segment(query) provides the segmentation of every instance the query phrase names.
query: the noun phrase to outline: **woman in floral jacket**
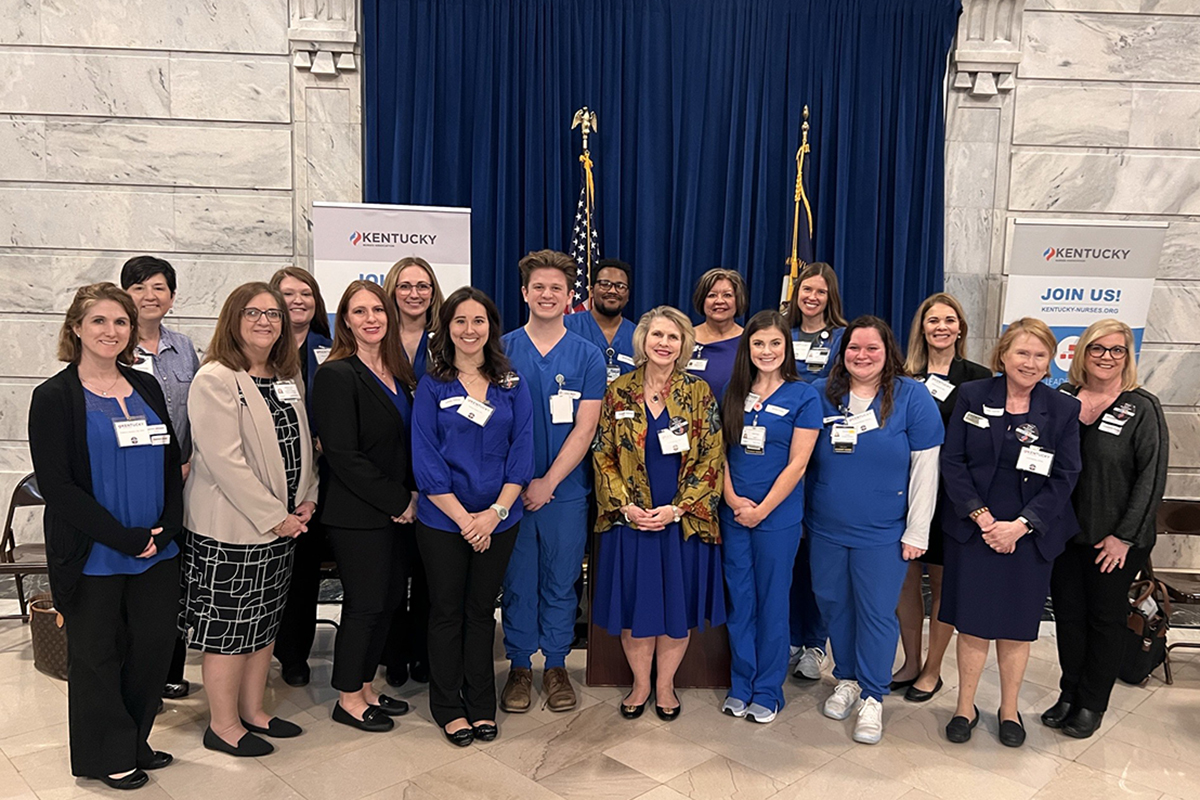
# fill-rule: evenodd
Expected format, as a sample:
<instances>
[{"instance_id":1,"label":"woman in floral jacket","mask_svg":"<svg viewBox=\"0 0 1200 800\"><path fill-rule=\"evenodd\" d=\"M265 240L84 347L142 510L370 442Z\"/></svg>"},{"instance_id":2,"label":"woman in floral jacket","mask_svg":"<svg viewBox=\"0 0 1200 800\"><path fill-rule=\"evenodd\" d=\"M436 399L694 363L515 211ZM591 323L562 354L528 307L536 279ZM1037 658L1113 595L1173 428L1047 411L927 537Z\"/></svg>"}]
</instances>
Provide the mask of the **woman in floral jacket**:
<instances>
[{"instance_id":1,"label":"woman in floral jacket","mask_svg":"<svg viewBox=\"0 0 1200 800\"><path fill-rule=\"evenodd\" d=\"M723 624L726 618L717 511L723 483L724 456L718 406L707 383L683 372L695 341L692 325L679 310L661 305L642 316L633 336L636 370L613 381L605 395L594 451L599 532L607 532L601 540L593 605L594 622L614 635L619 635L634 677L633 688L622 704L621 715L631 719L640 716L651 693L651 668L657 656L656 713L665 721L677 718L681 706L674 690L674 675L686 652L691 628Z\"/></svg>"}]
</instances>

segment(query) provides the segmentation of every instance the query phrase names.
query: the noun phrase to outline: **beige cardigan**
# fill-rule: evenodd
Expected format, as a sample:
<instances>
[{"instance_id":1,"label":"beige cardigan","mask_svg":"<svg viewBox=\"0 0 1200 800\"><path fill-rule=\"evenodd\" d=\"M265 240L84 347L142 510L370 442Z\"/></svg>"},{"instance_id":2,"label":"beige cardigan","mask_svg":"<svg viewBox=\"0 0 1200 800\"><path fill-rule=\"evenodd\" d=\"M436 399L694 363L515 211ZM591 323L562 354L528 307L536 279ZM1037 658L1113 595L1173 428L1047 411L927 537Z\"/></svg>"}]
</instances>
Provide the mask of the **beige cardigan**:
<instances>
[{"instance_id":1,"label":"beige cardigan","mask_svg":"<svg viewBox=\"0 0 1200 800\"><path fill-rule=\"evenodd\" d=\"M195 375L189 392L188 410L194 446L190 475L184 486L184 528L229 544L265 544L275 540L271 530L288 515L286 475L270 409L249 374L215 363L206 363ZM293 402L299 423L302 465L295 503L317 500L317 481L314 469L314 452L302 399ZM295 380L303 398L303 381Z\"/></svg>"}]
</instances>

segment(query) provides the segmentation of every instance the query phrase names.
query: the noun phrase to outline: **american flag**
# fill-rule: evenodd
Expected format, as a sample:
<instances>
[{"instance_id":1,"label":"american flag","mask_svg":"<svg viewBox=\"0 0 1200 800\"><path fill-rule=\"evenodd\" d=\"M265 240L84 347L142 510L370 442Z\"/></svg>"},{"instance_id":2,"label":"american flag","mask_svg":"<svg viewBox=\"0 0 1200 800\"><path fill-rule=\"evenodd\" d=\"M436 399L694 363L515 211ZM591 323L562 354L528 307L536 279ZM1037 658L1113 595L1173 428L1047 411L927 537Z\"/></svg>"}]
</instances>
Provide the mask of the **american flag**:
<instances>
[{"instance_id":1,"label":"american flag","mask_svg":"<svg viewBox=\"0 0 1200 800\"><path fill-rule=\"evenodd\" d=\"M599 263L599 240L595 209L591 208L591 237L589 243L588 232L588 200L586 167L581 172L581 188L575 216L569 254L577 264L577 276L573 287L571 300L566 313L578 313L589 310L590 304L589 292L591 281L588 256L590 245L591 265Z\"/></svg>"}]
</instances>

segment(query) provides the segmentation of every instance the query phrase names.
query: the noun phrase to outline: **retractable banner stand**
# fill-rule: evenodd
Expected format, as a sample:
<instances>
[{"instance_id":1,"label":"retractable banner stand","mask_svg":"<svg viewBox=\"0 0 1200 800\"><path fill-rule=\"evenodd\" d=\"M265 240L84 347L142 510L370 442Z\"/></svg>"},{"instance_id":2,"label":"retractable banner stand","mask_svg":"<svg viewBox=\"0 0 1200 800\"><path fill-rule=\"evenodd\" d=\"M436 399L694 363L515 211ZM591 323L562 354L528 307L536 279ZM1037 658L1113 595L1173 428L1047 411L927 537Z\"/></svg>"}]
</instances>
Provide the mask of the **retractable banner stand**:
<instances>
[{"instance_id":1,"label":"retractable banner stand","mask_svg":"<svg viewBox=\"0 0 1200 800\"><path fill-rule=\"evenodd\" d=\"M431 263L444 295L470 283L470 208L317 202L313 204L313 234L314 274L320 284L329 312L333 311L346 286L353 280L365 279L382 285L391 266L403 257L418 256Z\"/></svg>"},{"instance_id":2,"label":"retractable banner stand","mask_svg":"<svg viewBox=\"0 0 1200 800\"><path fill-rule=\"evenodd\" d=\"M1054 387L1066 381L1079 336L1093 321L1113 316L1129 325L1134 334L1135 358L1140 349L1167 225L1159 222L1099 222L1075 220L1016 220L1014 227L1002 318L1005 324L1025 316L1040 318L1049 325L1059 342L1047 383Z\"/></svg>"}]
</instances>

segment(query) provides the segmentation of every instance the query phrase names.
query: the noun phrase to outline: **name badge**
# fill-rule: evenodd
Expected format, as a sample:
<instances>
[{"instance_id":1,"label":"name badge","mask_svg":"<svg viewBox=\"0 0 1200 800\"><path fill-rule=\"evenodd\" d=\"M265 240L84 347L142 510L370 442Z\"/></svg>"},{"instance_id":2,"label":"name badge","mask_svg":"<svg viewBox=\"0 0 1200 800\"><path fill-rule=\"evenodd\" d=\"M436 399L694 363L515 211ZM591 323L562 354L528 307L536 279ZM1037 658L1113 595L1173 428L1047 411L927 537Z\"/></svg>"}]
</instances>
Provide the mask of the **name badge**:
<instances>
[{"instance_id":1,"label":"name badge","mask_svg":"<svg viewBox=\"0 0 1200 800\"><path fill-rule=\"evenodd\" d=\"M478 425L482 427L486 425L495 408L486 402L482 402L471 397L465 397L458 406L457 413Z\"/></svg>"},{"instance_id":2,"label":"name badge","mask_svg":"<svg viewBox=\"0 0 1200 800\"><path fill-rule=\"evenodd\" d=\"M1114 425L1107 422L1101 422L1098 427L1100 431L1115 435L1120 435L1124 429L1119 425Z\"/></svg>"},{"instance_id":3,"label":"name badge","mask_svg":"<svg viewBox=\"0 0 1200 800\"><path fill-rule=\"evenodd\" d=\"M1119 419L1115 416L1106 412L1102 418L1102 422L1115 426L1124 426L1128 419L1129 418Z\"/></svg>"},{"instance_id":4,"label":"name badge","mask_svg":"<svg viewBox=\"0 0 1200 800\"><path fill-rule=\"evenodd\" d=\"M139 352L137 361L131 365L132 369L154 376L155 373L152 355Z\"/></svg>"},{"instance_id":5,"label":"name badge","mask_svg":"<svg viewBox=\"0 0 1200 800\"><path fill-rule=\"evenodd\" d=\"M954 390L955 386L947 380L935 375L931 375L926 378L925 385L929 392L936 400L944 402Z\"/></svg>"},{"instance_id":6,"label":"name badge","mask_svg":"<svg viewBox=\"0 0 1200 800\"><path fill-rule=\"evenodd\" d=\"M624 354L617 354L616 358L618 362L626 364L630 366L634 366L635 362L632 356Z\"/></svg>"},{"instance_id":7,"label":"name badge","mask_svg":"<svg viewBox=\"0 0 1200 800\"><path fill-rule=\"evenodd\" d=\"M672 417L669 422L669 428L659 431L658 436L661 452L666 455L680 453L688 450L690 446L688 441L686 420L681 417Z\"/></svg>"},{"instance_id":8,"label":"name badge","mask_svg":"<svg viewBox=\"0 0 1200 800\"><path fill-rule=\"evenodd\" d=\"M621 374L619 366L612 364L606 365L606 382L610 383L617 379Z\"/></svg>"},{"instance_id":9,"label":"name badge","mask_svg":"<svg viewBox=\"0 0 1200 800\"><path fill-rule=\"evenodd\" d=\"M831 352L830 348L826 347L812 347L807 354L805 361L811 367L824 367L828 362Z\"/></svg>"},{"instance_id":10,"label":"name badge","mask_svg":"<svg viewBox=\"0 0 1200 800\"><path fill-rule=\"evenodd\" d=\"M689 371L705 371L709 360L701 358L693 358L688 361L686 368Z\"/></svg>"},{"instance_id":11,"label":"name badge","mask_svg":"<svg viewBox=\"0 0 1200 800\"><path fill-rule=\"evenodd\" d=\"M1034 445L1022 447L1015 469L1045 476L1049 476L1055 453L1040 448Z\"/></svg>"},{"instance_id":12,"label":"name badge","mask_svg":"<svg viewBox=\"0 0 1200 800\"><path fill-rule=\"evenodd\" d=\"M853 453L855 447L857 442L857 432L852 426L841 424L836 424L831 427L830 436L830 440L835 453Z\"/></svg>"},{"instance_id":13,"label":"name badge","mask_svg":"<svg viewBox=\"0 0 1200 800\"><path fill-rule=\"evenodd\" d=\"M286 381L277 381L273 384L272 389L275 396L279 401L287 403L299 401L301 399L299 390L294 381L288 380Z\"/></svg>"},{"instance_id":14,"label":"name badge","mask_svg":"<svg viewBox=\"0 0 1200 800\"><path fill-rule=\"evenodd\" d=\"M874 409L868 409L867 411L847 417L844 424L854 429L857 434L860 434L878 429L878 421Z\"/></svg>"},{"instance_id":15,"label":"name badge","mask_svg":"<svg viewBox=\"0 0 1200 800\"><path fill-rule=\"evenodd\" d=\"M812 343L808 341L792 341L794 359L797 361L804 361L807 359L812 346Z\"/></svg>"},{"instance_id":16,"label":"name badge","mask_svg":"<svg viewBox=\"0 0 1200 800\"><path fill-rule=\"evenodd\" d=\"M969 411L965 413L963 418L965 422L982 429L986 429L990 427L990 420L975 413Z\"/></svg>"},{"instance_id":17,"label":"name badge","mask_svg":"<svg viewBox=\"0 0 1200 800\"><path fill-rule=\"evenodd\" d=\"M762 398L757 393L749 392L746 397L744 405L744 411L748 413L755 409Z\"/></svg>"},{"instance_id":18,"label":"name badge","mask_svg":"<svg viewBox=\"0 0 1200 800\"><path fill-rule=\"evenodd\" d=\"M984 415L991 417L999 417L1004 415L1004 407L994 408L984 405L983 408Z\"/></svg>"},{"instance_id":19,"label":"name badge","mask_svg":"<svg viewBox=\"0 0 1200 800\"><path fill-rule=\"evenodd\" d=\"M767 404L764 409L766 412L778 416L784 416L788 413L788 409L771 404Z\"/></svg>"},{"instance_id":20,"label":"name badge","mask_svg":"<svg viewBox=\"0 0 1200 800\"><path fill-rule=\"evenodd\" d=\"M636 415L635 411L631 409L624 410L617 410L614 417L618 420L629 419L634 419Z\"/></svg>"},{"instance_id":21,"label":"name badge","mask_svg":"<svg viewBox=\"0 0 1200 800\"><path fill-rule=\"evenodd\" d=\"M552 424L569 424L573 422L574 418L574 406L573 399L569 393L560 392L550 396L549 400Z\"/></svg>"},{"instance_id":22,"label":"name badge","mask_svg":"<svg viewBox=\"0 0 1200 800\"><path fill-rule=\"evenodd\" d=\"M444 409L450 408L462 405L466 398L462 396L454 396L452 397L447 397L440 401L439 408Z\"/></svg>"},{"instance_id":23,"label":"name badge","mask_svg":"<svg viewBox=\"0 0 1200 800\"><path fill-rule=\"evenodd\" d=\"M753 454L762 455L765 448L766 434L766 428L762 426L745 426L742 431L741 440L741 445L748 453Z\"/></svg>"},{"instance_id":24,"label":"name badge","mask_svg":"<svg viewBox=\"0 0 1200 800\"><path fill-rule=\"evenodd\" d=\"M331 347L315 347L313 351L315 359L318 365L320 365L324 363L328 357L331 351Z\"/></svg>"},{"instance_id":25,"label":"name badge","mask_svg":"<svg viewBox=\"0 0 1200 800\"><path fill-rule=\"evenodd\" d=\"M149 427L144 417L130 419L114 420L113 425L119 447L123 448L137 446L143 446L151 444L151 436Z\"/></svg>"},{"instance_id":26,"label":"name badge","mask_svg":"<svg viewBox=\"0 0 1200 800\"><path fill-rule=\"evenodd\" d=\"M147 428L150 438L150 444L157 446L164 446L170 443L170 437L166 424L160 424L156 425L148 425Z\"/></svg>"}]
</instances>

